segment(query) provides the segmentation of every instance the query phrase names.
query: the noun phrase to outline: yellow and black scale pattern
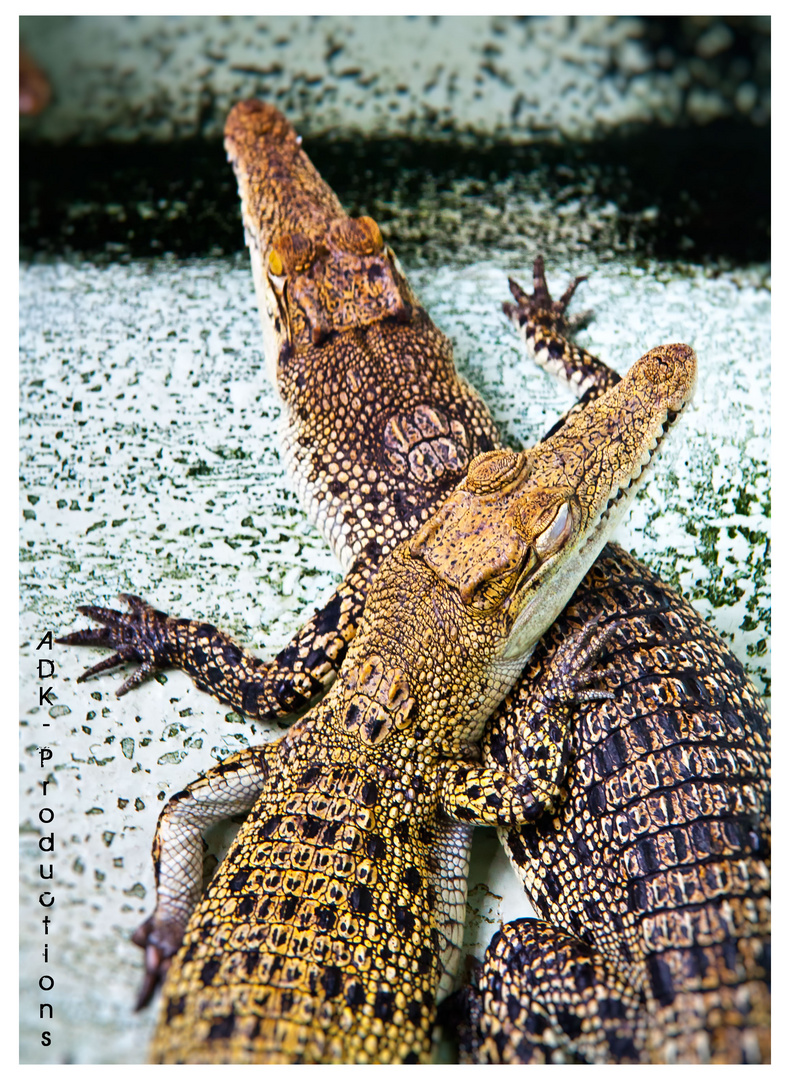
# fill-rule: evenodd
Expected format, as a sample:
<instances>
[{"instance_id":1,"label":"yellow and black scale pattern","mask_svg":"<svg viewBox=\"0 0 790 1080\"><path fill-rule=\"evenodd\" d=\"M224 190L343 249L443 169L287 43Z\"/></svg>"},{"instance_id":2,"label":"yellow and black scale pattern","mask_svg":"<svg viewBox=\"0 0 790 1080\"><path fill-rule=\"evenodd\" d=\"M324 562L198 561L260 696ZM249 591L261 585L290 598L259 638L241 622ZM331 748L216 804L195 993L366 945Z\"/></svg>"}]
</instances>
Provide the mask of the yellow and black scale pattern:
<instances>
[{"instance_id":1,"label":"yellow and black scale pattern","mask_svg":"<svg viewBox=\"0 0 790 1080\"><path fill-rule=\"evenodd\" d=\"M526 920L505 927L492 943L471 995L472 1018L464 1057L475 1062L599 1061L761 1062L770 1056L770 769L768 716L741 666L691 606L624 551L610 545L587 576L572 601L538 647L524 674L539 685L551 656L567 635L593 618L614 629L600 662L609 668L604 683L613 699L578 704L573 726L571 763L564 784L568 796L558 812L504 835L506 847L543 922ZM507 699L486 733L484 761L504 764L512 736L503 722L518 701Z\"/></svg>"},{"instance_id":2,"label":"yellow and black scale pattern","mask_svg":"<svg viewBox=\"0 0 790 1080\"><path fill-rule=\"evenodd\" d=\"M369 579L392 541L424 518L458 480L471 456L500 442L486 408L454 372L449 346L415 302L391 252L381 250L375 224L363 218L330 245L319 243L317 255L329 280L327 253L331 251L342 275L346 266L359 276L360 258L368 260L366 279L389 281L386 308L379 325L365 315L361 332L353 328L324 337L329 324L301 282L302 308L282 271L311 275L289 234L329 237L331 222L350 221L306 157L292 128L273 108L260 102L243 102L232 111L227 124L228 149L239 181L245 226L271 367L287 401L291 456L317 519L351 569L337 592L271 664L246 653L210 624L171 618L132 596L124 597L133 609L127 614L96 607L81 608L104 625L68 635L65 643L105 645L117 651L83 677L133 659L141 665L118 691L124 693L156 669L173 665L188 671L198 686L247 715L284 716L323 690L341 664L360 619ZM536 264L534 302L511 282L516 304L504 308L521 327L531 352L543 367L565 379L587 403L619 377L606 366L570 343L564 309L580 279L576 280L558 303L550 301L540 260ZM231 798L213 819L250 810L261 786L256 762L225 761ZM719 639L714 639L723 665L732 675L730 708L745 715L754 690L738 676L739 665ZM368 398L381 377L388 385L390 411L382 428L373 423ZM672 648L675 631L671 621L652 621L650 642ZM624 555L607 545L597 565L598 574L616 574ZM518 723L519 699L515 696L497 714L503 731ZM338 410L346 423L358 423L357 443L336 442ZM632 565L674 604L674 594L628 556ZM401 367L400 333L412 334L408 363ZM503 1056L514 1055L505 1026L496 1033ZM171 865L175 877L196 857L186 852ZM634 638L634 650L649 677L651 659ZM736 1039L731 1060L755 1057ZM201 804L193 825L197 845L206 810ZM334 515L321 515L321 498L337 500ZM613 1044L608 1047L613 1061L632 1053ZM431 377L421 380L424 339ZM711 1012L702 1024L714 1029L724 1018ZM367 473L354 461L357 453L369 454ZM308 332L296 346L290 335L300 326ZM183 908L188 914L197 898L187 890ZM646 1031L647 1015L639 998L639 1024ZM689 1059L704 1060L708 1051L703 1044ZM173 952L181 931L176 929L166 951ZM554 904L550 890L536 903ZM358 370L367 371L368 385L359 383ZM386 495L381 511L371 495ZM377 346L357 352L359 340ZM553 965L549 949L545 952L546 972ZM303 357L311 374L309 381L301 371ZM767 1041L763 1025L758 1040L761 1049ZM569 1003L575 1002L569 985L563 986ZM347 305L341 317L354 324ZM605 1022L598 1014L585 1027ZM354 505L344 499L354 486ZM384 340L390 355L378 356ZM345 364L354 374L344 382ZM351 531L345 539L339 521ZM567 1053L585 1057L579 1047ZM702 625L694 612L686 617Z\"/></svg>"},{"instance_id":3,"label":"yellow and black scale pattern","mask_svg":"<svg viewBox=\"0 0 790 1080\"><path fill-rule=\"evenodd\" d=\"M764 1062L770 1059L770 737L767 709L735 656L684 599L623 550L609 544L534 653L520 683L492 718L484 738L484 761L504 767L515 747L510 717L518 715L520 692L546 678L546 666L564 639L594 618L613 631L601 660L612 699L578 703L575 714L565 800L557 814L502 834L506 849L543 921L521 920L497 933L468 993L462 1060L480 1063L531 1062ZM584 364L584 381L574 375L586 355L568 344L564 308L576 282L556 305L546 291L542 262L537 260L533 297L511 284L518 305L505 305L539 363L565 379L590 401L618 377ZM537 745L533 765L540 767L541 748Z\"/></svg>"},{"instance_id":4,"label":"yellow and black scale pattern","mask_svg":"<svg viewBox=\"0 0 790 1080\"><path fill-rule=\"evenodd\" d=\"M465 864L457 875L439 873L434 848L438 761L445 732L441 716L434 723L411 695L425 699L424 690L388 657L365 650L360 669L338 683L318 707L265 752L265 771L259 799L214 878L168 974L161 1022L151 1051L153 1061L230 1062L419 1061L429 1056L436 1001L445 963L457 953L457 938L464 916ZM465 853L468 828L447 825L446 845Z\"/></svg>"},{"instance_id":5,"label":"yellow and black scale pattern","mask_svg":"<svg viewBox=\"0 0 790 1080\"><path fill-rule=\"evenodd\" d=\"M432 683L452 678L458 658L449 639L439 642L447 661L404 670L402 644L387 626L396 608L398 625L413 629L430 617L430 586L420 578L420 567L403 566L400 576L377 580L377 610L388 631L383 638L377 625L365 627L351 647L361 654L355 666L347 667L325 700L275 743L258 749L259 799L215 876L169 972L159 1028L150 1055L157 1062L359 1062L424 1061L430 1058L437 996L456 960L465 911L467 825L436 820L440 801L440 758L453 747L451 708L433 709ZM474 735L475 712L484 709L487 692L470 681L464 687L472 706L458 738ZM214 772L213 785L228 775L228 762ZM467 642L484 656L485 642Z\"/></svg>"},{"instance_id":6,"label":"yellow and black scale pattern","mask_svg":"<svg viewBox=\"0 0 790 1080\"><path fill-rule=\"evenodd\" d=\"M669 346L644 356L621 383L541 447L519 454L497 450L474 459L466 477L435 515L387 557L372 582L362 620L337 680L325 698L274 743L245 752L201 777L163 810L157 830L157 909L144 928L143 943L157 961L170 955L189 919L164 983L161 1018L150 1053L156 1063L423 1062L430 1060L437 1002L451 987L459 955L465 908L470 824L523 824L554 808L569 735L565 697L599 676L589 667L607 634L585 626L557 651L541 691L522 702L523 727L513 738L540 742L548 774L545 781L516 754L507 769L479 764L475 746L487 717L517 679L535 642L557 613L541 601L547 588L572 592L580 576L573 554L586 551L588 566L605 511L631 490L668 423L681 412L692 390L696 358L687 346ZM218 807L225 813L246 780L234 778L234 767L245 772L258 797L225 859L191 915L184 901L183 859L200 856L192 825L207 826ZM582 469L580 450L612 415L631 418L630 437L609 454L591 455ZM191 884L199 887L197 857Z\"/></svg>"}]
</instances>

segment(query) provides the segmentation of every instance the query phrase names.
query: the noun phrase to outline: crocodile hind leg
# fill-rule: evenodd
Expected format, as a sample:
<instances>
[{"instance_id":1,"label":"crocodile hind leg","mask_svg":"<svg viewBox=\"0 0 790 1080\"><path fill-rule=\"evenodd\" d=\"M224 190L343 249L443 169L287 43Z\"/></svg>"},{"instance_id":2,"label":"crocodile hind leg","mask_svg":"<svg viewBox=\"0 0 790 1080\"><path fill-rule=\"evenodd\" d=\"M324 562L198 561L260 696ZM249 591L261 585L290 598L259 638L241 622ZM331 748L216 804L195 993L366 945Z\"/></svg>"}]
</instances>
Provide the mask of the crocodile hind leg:
<instances>
[{"instance_id":1,"label":"crocodile hind leg","mask_svg":"<svg viewBox=\"0 0 790 1080\"><path fill-rule=\"evenodd\" d=\"M203 873L202 836L206 829L237 814L246 814L253 806L274 766L277 743L250 748L230 757L205 773L169 800L159 816L152 849L156 886L156 910L136 931L133 940L146 951L146 972L137 1003L137 1010L147 1004L181 943L187 922L201 894Z\"/></svg>"},{"instance_id":2,"label":"crocodile hind leg","mask_svg":"<svg viewBox=\"0 0 790 1080\"><path fill-rule=\"evenodd\" d=\"M154 672L172 668L185 671L199 688L244 715L260 719L273 719L289 716L326 690L340 665L360 619L372 569L352 569L325 606L316 611L284 650L269 664L244 651L218 629L202 621L172 618L129 593L120 596L131 609L129 613L93 606L80 606L79 611L103 625L78 631L58 639L62 645L96 645L115 649L114 654L82 673L78 682L132 660L140 665L116 692L119 698Z\"/></svg>"},{"instance_id":3,"label":"crocodile hind leg","mask_svg":"<svg viewBox=\"0 0 790 1080\"><path fill-rule=\"evenodd\" d=\"M643 995L591 946L541 920L522 919L507 925L493 937L483 965L477 970L465 995L468 1015L462 1023L460 1033L460 1061L466 1064L528 1064L640 1062L645 1040Z\"/></svg>"}]
</instances>

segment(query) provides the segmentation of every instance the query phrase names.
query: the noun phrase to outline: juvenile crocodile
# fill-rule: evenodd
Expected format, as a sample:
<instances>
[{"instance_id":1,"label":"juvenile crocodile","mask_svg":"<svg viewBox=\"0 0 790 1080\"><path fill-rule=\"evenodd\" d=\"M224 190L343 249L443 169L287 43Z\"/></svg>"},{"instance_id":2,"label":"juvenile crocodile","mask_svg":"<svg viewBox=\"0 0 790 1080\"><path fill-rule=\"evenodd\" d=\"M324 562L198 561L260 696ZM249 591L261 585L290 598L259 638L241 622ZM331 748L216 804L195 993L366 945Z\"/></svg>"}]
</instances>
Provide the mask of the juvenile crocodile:
<instances>
[{"instance_id":1,"label":"juvenile crocodile","mask_svg":"<svg viewBox=\"0 0 790 1080\"><path fill-rule=\"evenodd\" d=\"M201 687L250 715L282 715L324 689L334 676L357 625L369 579L382 556L397 540L415 528L463 473L470 456L499 443L492 420L475 395L455 374L449 344L416 304L391 253L382 246L376 225L366 218L352 223L306 158L293 131L275 110L253 101L235 107L227 124L227 146L237 172L269 358L286 406L290 456L314 513L350 571L339 591L270 666L247 655L210 625L167 618L133 597L131 616L93 607L81 609L108 624L100 629L76 632L65 641L111 645L118 653L82 676L135 658L143 665L121 689L121 694L155 668L173 664L190 672ZM558 315L543 285L545 303L519 308L528 341L538 342L537 358L566 371L566 377L590 399L619 378L604 365L570 346L551 321ZM622 573L639 574L660 593L664 588L641 568L629 570L616 549L607 548L598 566L597 588L616 583ZM730 685L732 709L745 715L752 692L740 680L737 663L718 642L723 667L736 673ZM674 649L674 620L651 620L651 649ZM506 731L522 722L518 711L530 683L498 720ZM642 678L649 678L653 657L635 644L632 652L642 660ZM157 948L149 942L149 970L158 970ZM638 643L637 619L627 619ZM577 281L558 305L563 311ZM673 609L675 595L667 591L667 608ZM368 405L382 386L375 411Z\"/></svg>"},{"instance_id":2,"label":"juvenile crocodile","mask_svg":"<svg viewBox=\"0 0 790 1080\"><path fill-rule=\"evenodd\" d=\"M485 730L483 761L506 769L518 745L512 717L518 715L524 687L541 684L561 643L592 620L612 629L604 656L611 699L582 702L575 708L564 800L555 814L501 833L508 852L542 920L520 920L497 933L469 993L461 1060L483 1063L526 1062L761 1062L770 1057L770 774L768 713L737 659L686 601L620 548L606 549L534 653L519 687L508 697ZM565 378L589 401L619 377L568 342L564 309L570 294L552 303L539 260L533 297L511 284L518 304L506 306L539 363ZM542 752L538 744L525 750L532 768Z\"/></svg>"},{"instance_id":3,"label":"juvenile crocodile","mask_svg":"<svg viewBox=\"0 0 790 1080\"><path fill-rule=\"evenodd\" d=\"M473 459L466 478L436 514L385 559L371 585L362 620L337 680L325 698L276 741L228 759L171 800L161 815L154 847L158 873L157 908L143 930L149 949L167 954L184 937L166 978L152 1057L156 1062L423 1062L430 1059L436 1002L452 983L463 931L470 825L524 823L555 807L569 736L565 699L597 674L585 668L598 647L587 628L564 644L542 686L522 708L523 727L515 739L540 743L548 784L528 759L514 755L507 770L477 764L475 746L487 717L518 677L537 640L556 617L631 501L657 446L692 394L697 360L687 345L657 347L635 364L623 381L537 448L520 453L493 451ZM183 931L201 887L201 829L239 810L250 814Z\"/></svg>"},{"instance_id":4,"label":"juvenile crocodile","mask_svg":"<svg viewBox=\"0 0 790 1080\"><path fill-rule=\"evenodd\" d=\"M132 609L129 615L88 605L79 609L105 625L66 636L63 643L108 645L116 652L81 675L81 680L132 659L141 664L119 689L119 697L157 669L175 666L189 673L196 685L245 715L262 718L287 717L326 689L335 676L360 617L369 583L383 557L418 528L442 499L463 478L473 457L501 445L495 425L480 397L455 371L451 345L417 302L374 220L349 218L301 148L301 140L278 111L258 100L236 104L226 122L226 147L237 176L270 373L284 404L283 452L301 498L347 572L341 587L269 665L245 652L220 631L202 621L171 618L131 595L122 597Z\"/></svg>"}]
</instances>

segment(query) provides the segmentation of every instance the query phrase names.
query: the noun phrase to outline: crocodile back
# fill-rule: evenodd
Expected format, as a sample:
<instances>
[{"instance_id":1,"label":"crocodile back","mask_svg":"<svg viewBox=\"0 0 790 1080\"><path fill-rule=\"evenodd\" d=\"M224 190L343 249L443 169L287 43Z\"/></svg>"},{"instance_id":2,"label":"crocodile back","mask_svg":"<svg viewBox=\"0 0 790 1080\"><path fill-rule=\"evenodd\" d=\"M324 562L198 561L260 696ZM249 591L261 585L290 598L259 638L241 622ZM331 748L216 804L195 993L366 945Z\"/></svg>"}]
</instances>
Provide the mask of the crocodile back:
<instances>
[{"instance_id":1,"label":"crocodile back","mask_svg":"<svg viewBox=\"0 0 790 1080\"><path fill-rule=\"evenodd\" d=\"M564 783L568 796L556 815L503 834L510 857L539 913L557 928L595 950L645 1002L635 1041L641 1061L756 1061L767 1057L769 1033L769 722L765 708L739 662L689 604L618 547L608 546L533 656L521 686L540 681L548 659L566 635L596 616L618 624L608 649L611 669L606 681L615 698L579 704L574 727L574 754ZM502 704L487 733L486 756L500 762L508 753L507 722L519 705L519 688ZM495 998L494 979L484 972L479 981ZM492 957L493 969L501 974L502 958Z\"/></svg>"},{"instance_id":2,"label":"crocodile back","mask_svg":"<svg viewBox=\"0 0 790 1080\"><path fill-rule=\"evenodd\" d=\"M368 761L322 762L314 750L310 758L310 739L321 739L321 705L305 742L282 754L282 768L266 786L193 915L165 983L160 1022L150 1055L157 1063L284 1063L430 1061L436 999L457 961L463 927L470 827L435 823L430 814L410 813L395 801L384 769Z\"/></svg>"}]
</instances>

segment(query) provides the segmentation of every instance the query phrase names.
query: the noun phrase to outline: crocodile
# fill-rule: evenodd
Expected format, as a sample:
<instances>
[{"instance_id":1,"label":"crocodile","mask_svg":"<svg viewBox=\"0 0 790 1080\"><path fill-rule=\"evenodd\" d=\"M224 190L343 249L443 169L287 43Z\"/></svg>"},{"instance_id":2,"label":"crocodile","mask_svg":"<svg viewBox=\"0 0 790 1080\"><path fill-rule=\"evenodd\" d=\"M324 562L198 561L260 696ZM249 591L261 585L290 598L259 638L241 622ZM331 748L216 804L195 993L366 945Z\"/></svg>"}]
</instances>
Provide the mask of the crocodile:
<instances>
[{"instance_id":1,"label":"crocodile","mask_svg":"<svg viewBox=\"0 0 790 1080\"><path fill-rule=\"evenodd\" d=\"M542 748L519 747L514 724L524 687L541 684L561 643L593 620L613 630L600 662L608 664L603 683L613 696L575 705L563 799L556 811L526 826L500 830L507 851L541 919L518 920L497 932L466 994L460 1057L465 1063L638 1062L756 1063L770 1060L770 737L768 712L739 662L690 604L620 548L609 545L532 655L521 683L492 718L483 740L483 762L504 769L515 753L532 761ZM617 382L618 376L569 342L565 307L568 297L552 302L539 260L531 297L511 281L516 304L504 305L538 362L576 387L582 404Z\"/></svg>"},{"instance_id":2,"label":"crocodile","mask_svg":"<svg viewBox=\"0 0 790 1080\"><path fill-rule=\"evenodd\" d=\"M547 677L520 713L524 723L516 741L540 742L545 771L516 754L506 770L480 764L475 751L485 720L518 678L537 641L561 610L627 508L658 446L691 397L697 361L690 347L672 344L649 351L620 383L538 447L522 452L492 451L472 459L467 476L432 517L385 558L371 584L362 619L337 678L327 695L276 741L244 751L206 773L168 803L160 818L154 846L158 877L157 906L142 932L147 948L169 953L180 942L164 981L160 1019L150 1052L154 1063L403 1063L430 1061L437 1000L451 988L462 939L471 825L526 823L555 809L570 733L567 704L600 675L591 664L609 634L593 624L565 641ZM201 832L238 811L248 816L201 900Z\"/></svg>"},{"instance_id":3,"label":"crocodile","mask_svg":"<svg viewBox=\"0 0 790 1080\"><path fill-rule=\"evenodd\" d=\"M261 719L288 718L325 692L334 679L357 626L372 576L384 557L426 521L435 507L463 478L473 457L501 446L496 426L480 396L455 371L451 344L416 301L392 251L385 246L377 224L369 218L350 219L301 148L301 140L279 111L264 102L246 101L235 105L226 122L225 145L238 179L269 371L285 407L282 440L285 461L302 501L328 541L346 574L340 587L268 665L204 621L171 618L135 596L124 594L130 613L88 605L79 609L104 625L62 637L62 643L109 645L115 653L82 674L82 680L132 659L140 665L116 692L122 696L154 671L173 666L187 672L198 687L244 715Z\"/></svg>"},{"instance_id":4,"label":"crocodile","mask_svg":"<svg viewBox=\"0 0 790 1080\"><path fill-rule=\"evenodd\" d=\"M348 219L303 152L297 135L278 112L262 102L244 102L234 108L226 126L226 145L237 174L269 362L286 406L286 447L302 494L349 573L338 591L270 665L250 656L208 623L173 619L129 595L130 615L92 606L80 609L104 625L63 638L68 643L110 645L116 653L81 677L136 659L141 665L117 692L124 693L151 672L171 665L185 669L203 689L250 716L284 717L324 691L335 676L356 630L367 589L376 568L397 539L414 532L464 473L470 458L501 443L494 424L480 399L455 373L450 345L418 306L395 259L371 219ZM542 304L507 310L521 324L530 345L545 339L551 348L531 350L548 370L561 369L586 402L619 379L607 366L576 349L553 326L581 279L576 279L556 306L542 284ZM161 950L143 930L137 939L146 946L149 975L142 997L149 995L164 957L178 942L166 938ZM596 568L615 582L622 553L607 545ZM532 685L524 679L522 699L510 698L504 730L520 723L519 710ZM673 621L654 622L652 642L673 645ZM736 663L719 642L726 667ZM536 263L536 291L543 267Z\"/></svg>"}]
</instances>

